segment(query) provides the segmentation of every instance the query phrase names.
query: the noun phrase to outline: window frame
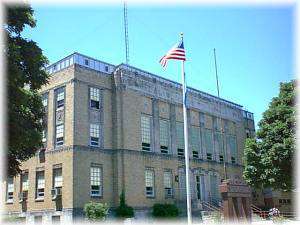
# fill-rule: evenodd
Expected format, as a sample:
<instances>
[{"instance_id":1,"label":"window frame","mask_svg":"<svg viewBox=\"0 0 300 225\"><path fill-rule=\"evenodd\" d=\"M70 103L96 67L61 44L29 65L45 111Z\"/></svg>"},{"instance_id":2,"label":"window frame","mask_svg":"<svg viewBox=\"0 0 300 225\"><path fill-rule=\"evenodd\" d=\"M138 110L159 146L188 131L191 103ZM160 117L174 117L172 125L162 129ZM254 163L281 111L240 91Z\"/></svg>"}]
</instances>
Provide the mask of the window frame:
<instances>
[{"instance_id":1,"label":"window frame","mask_svg":"<svg viewBox=\"0 0 300 225\"><path fill-rule=\"evenodd\" d=\"M90 123L90 136L89 134L90 140L90 146L95 147L99 147L100 145L100 124L94 123ZM99 135L97 136L93 136L94 134ZM94 137L94 141L93 139Z\"/></svg>"},{"instance_id":2,"label":"window frame","mask_svg":"<svg viewBox=\"0 0 300 225\"><path fill-rule=\"evenodd\" d=\"M65 92L65 87L61 87L56 89L55 90L55 105L56 111L58 111L64 109L65 105L65 97L66 99Z\"/></svg>"},{"instance_id":3,"label":"window frame","mask_svg":"<svg viewBox=\"0 0 300 225\"><path fill-rule=\"evenodd\" d=\"M40 200L44 200L45 196L45 171L43 170L39 170L37 171L36 172L36 177L35 182L36 180L35 196L35 200L39 201ZM39 176L37 175L42 174L43 180L42 178L43 182L43 188L39 187Z\"/></svg>"},{"instance_id":4,"label":"window frame","mask_svg":"<svg viewBox=\"0 0 300 225\"><path fill-rule=\"evenodd\" d=\"M96 87L90 86L89 87L89 105L90 109L95 110L100 110L101 108L101 89ZM95 104L97 105L94 105Z\"/></svg>"},{"instance_id":5,"label":"window frame","mask_svg":"<svg viewBox=\"0 0 300 225\"><path fill-rule=\"evenodd\" d=\"M170 124L169 120L164 119L160 119L159 122L159 130L160 138L159 136L160 148L160 152L163 154L170 154L169 148L170 142ZM162 135L163 131L166 131L166 133ZM167 126L166 127L162 127L163 124ZM164 142L166 143L161 143Z\"/></svg>"},{"instance_id":6,"label":"window frame","mask_svg":"<svg viewBox=\"0 0 300 225\"><path fill-rule=\"evenodd\" d=\"M60 124L57 124L55 128L55 144L57 147L60 146L64 145L64 127L65 129L64 123ZM60 128L61 132L59 134L63 134L59 136L58 137L58 128L61 127L63 128L61 130Z\"/></svg>"},{"instance_id":7,"label":"window frame","mask_svg":"<svg viewBox=\"0 0 300 225\"><path fill-rule=\"evenodd\" d=\"M141 150L145 152L151 152L152 150L152 143L151 145L152 139L152 116L144 114L141 114L140 120L140 124L141 140ZM146 126L145 121L143 121L143 117L144 118L148 120L147 123L149 122L149 126L148 127ZM143 141L146 140L149 139L149 143ZM147 131L148 128L149 127L149 131ZM146 131L147 133L147 134L145 133Z\"/></svg>"},{"instance_id":8,"label":"window frame","mask_svg":"<svg viewBox=\"0 0 300 225\"><path fill-rule=\"evenodd\" d=\"M54 167L52 170L52 188L62 188L63 186L63 174L62 167L60 166L58 167ZM61 177L60 179L62 180L59 181L55 180L60 177ZM59 175L57 172L59 172L60 170L60 176L56 176ZM57 182L62 183L59 185L57 185Z\"/></svg>"},{"instance_id":9,"label":"window frame","mask_svg":"<svg viewBox=\"0 0 300 225\"><path fill-rule=\"evenodd\" d=\"M174 196L173 180L173 175L172 170L168 169L167 169L165 170L164 171L163 180L164 188L165 198L173 198ZM170 179L170 187L166 187L165 183L166 173L167 173L171 176L169 177ZM171 191L170 192L170 193L167 192Z\"/></svg>"},{"instance_id":10,"label":"window frame","mask_svg":"<svg viewBox=\"0 0 300 225\"><path fill-rule=\"evenodd\" d=\"M90 167L90 193L90 197L95 198L99 198L103 197L103 169L102 165L98 164L91 164ZM97 172L91 170L94 169L99 169L99 171L98 175L99 175L98 179L94 180L91 179L93 178L92 174L97 174ZM97 181L99 181L99 185L96 185L92 183ZM92 186L100 186L98 187L100 188L96 189ZM95 192L97 191L100 193L92 193Z\"/></svg>"},{"instance_id":11,"label":"window frame","mask_svg":"<svg viewBox=\"0 0 300 225\"><path fill-rule=\"evenodd\" d=\"M14 201L14 191L15 187L14 183L14 179L13 177L9 177L7 178L6 187L6 203L13 203ZM12 192L11 190L12 188Z\"/></svg>"},{"instance_id":12,"label":"window frame","mask_svg":"<svg viewBox=\"0 0 300 225\"><path fill-rule=\"evenodd\" d=\"M155 172L153 168L146 168L144 172L145 186L145 196L148 198L155 198ZM151 172L152 176L151 174L152 183L152 186L147 186L147 172ZM148 189L148 188L152 188L153 189ZM151 191L151 193L148 192Z\"/></svg>"}]
</instances>

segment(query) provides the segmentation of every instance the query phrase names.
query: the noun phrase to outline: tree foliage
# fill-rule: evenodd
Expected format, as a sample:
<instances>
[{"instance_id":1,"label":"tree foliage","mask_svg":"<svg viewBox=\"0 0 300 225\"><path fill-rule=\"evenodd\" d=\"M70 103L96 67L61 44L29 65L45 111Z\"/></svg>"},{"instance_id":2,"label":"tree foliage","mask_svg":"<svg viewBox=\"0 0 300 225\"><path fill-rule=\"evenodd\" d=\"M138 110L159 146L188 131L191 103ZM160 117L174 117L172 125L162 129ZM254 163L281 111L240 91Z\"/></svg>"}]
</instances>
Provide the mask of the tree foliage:
<instances>
[{"instance_id":1,"label":"tree foliage","mask_svg":"<svg viewBox=\"0 0 300 225\"><path fill-rule=\"evenodd\" d=\"M271 102L268 109L263 114L263 118L258 124L259 128L256 134L257 139L247 139L244 153L245 159L244 177L249 184L255 187L269 187L280 190L288 191L293 188L293 156L295 152L295 133L296 119L295 98L296 94L295 90L296 86L296 81L289 82L280 84L280 92L278 97L274 97Z\"/></svg>"},{"instance_id":2,"label":"tree foliage","mask_svg":"<svg viewBox=\"0 0 300 225\"><path fill-rule=\"evenodd\" d=\"M5 29L6 43L4 50L7 66L6 65L7 85L7 116L8 145L6 157L7 170L8 175L15 175L20 172L20 163L25 160L33 156L36 151L42 146L41 136L42 128L41 120L44 113L40 95L38 92L42 85L46 84L48 79L48 75L45 70L45 68L48 62L47 58L43 55L42 51L35 42L22 37L21 34L26 26L35 27L36 23L33 17L33 11L30 6L16 5L12 6L8 5L6 9L7 17L4 25Z\"/></svg>"},{"instance_id":3,"label":"tree foliage","mask_svg":"<svg viewBox=\"0 0 300 225\"><path fill-rule=\"evenodd\" d=\"M179 216L179 211L178 207L174 204L161 204L157 203L153 205L153 209L152 213L153 217L154 217L162 219L170 219L175 218Z\"/></svg>"},{"instance_id":4,"label":"tree foliage","mask_svg":"<svg viewBox=\"0 0 300 225\"><path fill-rule=\"evenodd\" d=\"M127 205L126 202L125 198L125 194L124 189L120 195L120 204L118 208L117 206L116 212L116 216L122 218L130 218L134 217L134 212L133 208Z\"/></svg>"},{"instance_id":5,"label":"tree foliage","mask_svg":"<svg viewBox=\"0 0 300 225\"><path fill-rule=\"evenodd\" d=\"M108 208L107 204L98 203L94 202L88 202L90 203L86 203L84 207L84 211L87 219L90 221L103 221L107 217L109 208Z\"/></svg>"}]
</instances>

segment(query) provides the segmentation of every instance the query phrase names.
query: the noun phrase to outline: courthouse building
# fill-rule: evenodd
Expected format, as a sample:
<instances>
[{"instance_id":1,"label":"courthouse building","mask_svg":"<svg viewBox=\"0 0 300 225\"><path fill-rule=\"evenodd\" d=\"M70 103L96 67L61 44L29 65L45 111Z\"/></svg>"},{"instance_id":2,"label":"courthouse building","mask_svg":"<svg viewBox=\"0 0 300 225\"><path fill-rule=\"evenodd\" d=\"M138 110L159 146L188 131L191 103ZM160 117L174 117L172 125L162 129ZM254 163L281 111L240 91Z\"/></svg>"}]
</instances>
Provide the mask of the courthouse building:
<instances>
[{"instance_id":1,"label":"courthouse building","mask_svg":"<svg viewBox=\"0 0 300 225\"><path fill-rule=\"evenodd\" d=\"M13 178L8 178L5 184L5 210L7 214L19 216L28 221L69 221L78 216L82 216L84 204L93 201L106 203L113 209L118 206L120 193L124 190L127 204L133 207L137 213L147 212L156 203L174 203L181 207L185 205L184 139L183 130L182 95L181 84L124 64L114 65L91 58L78 53L74 53L46 68L51 75L50 82L41 89L45 111L43 139L44 147L33 157L22 164L22 174ZM241 105L219 98L192 88L188 88L187 101L188 108L189 150L191 173L191 185L193 209L197 209L201 202L219 203L220 197L218 185L224 177L224 161L226 165L227 177L242 179L243 163L243 151L246 137L254 136L254 127L253 114L244 110Z\"/></svg>"}]
</instances>

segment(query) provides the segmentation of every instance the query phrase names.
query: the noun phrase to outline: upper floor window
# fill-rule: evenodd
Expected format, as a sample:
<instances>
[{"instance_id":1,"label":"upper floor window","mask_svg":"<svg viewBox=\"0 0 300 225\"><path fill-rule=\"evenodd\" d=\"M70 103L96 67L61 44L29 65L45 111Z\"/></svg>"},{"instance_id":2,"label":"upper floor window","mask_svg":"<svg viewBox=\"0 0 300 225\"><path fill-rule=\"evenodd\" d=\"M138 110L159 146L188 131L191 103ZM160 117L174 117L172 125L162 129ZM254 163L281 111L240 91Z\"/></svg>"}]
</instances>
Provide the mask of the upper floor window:
<instances>
[{"instance_id":1,"label":"upper floor window","mask_svg":"<svg viewBox=\"0 0 300 225\"><path fill-rule=\"evenodd\" d=\"M230 151L231 157L231 163L235 164L237 161L237 143L236 136L234 135L227 135L227 146Z\"/></svg>"},{"instance_id":2,"label":"upper floor window","mask_svg":"<svg viewBox=\"0 0 300 225\"><path fill-rule=\"evenodd\" d=\"M56 145L58 146L63 145L64 141L64 124L59 124L61 125L57 125L56 128Z\"/></svg>"},{"instance_id":3,"label":"upper floor window","mask_svg":"<svg viewBox=\"0 0 300 225\"><path fill-rule=\"evenodd\" d=\"M28 191L29 189L29 183L28 176L28 172L25 172L21 174L21 191Z\"/></svg>"},{"instance_id":4,"label":"upper floor window","mask_svg":"<svg viewBox=\"0 0 300 225\"><path fill-rule=\"evenodd\" d=\"M56 188L61 188L63 185L63 178L62 173L62 169L61 167L59 168L54 168L53 171L53 187Z\"/></svg>"},{"instance_id":5,"label":"upper floor window","mask_svg":"<svg viewBox=\"0 0 300 225\"><path fill-rule=\"evenodd\" d=\"M141 118L141 128L142 146L142 150L145 151L151 151L151 117L149 116L142 115Z\"/></svg>"},{"instance_id":6,"label":"upper floor window","mask_svg":"<svg viewBox=\"0 0 300 225\"><path fill-rule=\"evenodd\" d=\"M13 178L11 177L10 176L7 180L7 186L6 201L8 203L12 203L13 201L14 187Z\"/></svg>"},{"instance_id":7,"label":"upper floor window","mask_svg":"<svg viewBox=\"0 0 300 225\"><path fill-rule=\"evenodd\" d=\"M44 171L37 171L36 174L36 199L44 199L45 185Z\"/></svg>"},{"instance_id":8,"label":"upper floor window","mask_svg":"<svg viewBox=\"0 0 300 225\"><path fill-rule=\"evenodd\" d=\"M249 129L246 129L246 136L247 138L251 138L250 132Z\"/></svg>"},{"instance_id":9,"label":"upper floor window","mask_svg":"<svg viewBox=\"0 0 300 225\"><path fill-rule=\"evenodd\" d=\"M93 146L99 146L100 131L100 127L99 124L90 124L90 145Z\"/></svg>"},{"instance_id":10,"label":"upper floor window","mask_svg":"<svg viewBox=\"0 0 300 225\"><path fill-rule=\"evenodd\" d=\"M169 198L173 196L172 181L172 172L170 171L164 171L164 181L165 197L168 198Z\"/></svg>"},{"instance_id":11,"label":"upper floor window","mask_svg":"<svg viewBox=\"0 0 300 225\"><path fill-rule=\"evenodd\" d=\"M205 150L206 148L207 158L208 160L212 160L213 150L212 134L212 130L208 129L204 129L203 135L203 139Z\"/></svg>"},{"instance_id":12,"label":"upper floor window","mask_svg":"<svg viewBox=\"0 0 300 225\"><path fill-rule=\"evenodd\" d=\"M89 65L89 60L87 59L84 60L85 65Z\"/></svg>"},{"instance_id":13,"label":"upper floor window","mask_svg":"<svg viewBox=\"0 0 300 225\"><path fill-rule=\"evenodd\" d=\"M95 197L99 197L102 196L102 167L98 165L92 165L90 168L90 195Z\"/></svg>"},{"instance_id":14,"label":"upper floor window","mask_svg":"<svg viewBox=\"0 0 300 225\"><path fill-rule=\"evenodd\" d=\"M199 114L200 126L203 127L205 126L205 117L204 113L200 112Z\"/></svg>"},{"instance_id":15,"label":"upper floor window","mask_svg":"<svg viewBox=\"0 0 300 225\"><path fill-rule=\"evenodd\" d=\"M199 149L201 145L200 144L200 131L199 127L196 127L192 126L191 129L191 145L193 158L198 158L199 156L199 150L201 149Z\"/></svg>"},{"instance_id":16,"label":"upper floor window","mask_svg":"<svg viewBox=\"0 0 300 225\"><path fill-rule=\"evenodd\" d=\"M19 200L23 200L22 201L28 198L29 183L28 176L28 171L23 171L20 176L20 187Z\"/></svg>"},{"instance_id":17,"label":"upper floor window","mask_svg":"<svg viewBox=\"0 0 300 225\"><path fill-rule=\"evenodd\" d=\"M216 117L213 117L213 129L217 131L221 130L221 119Z\"/></svg>"},{"instance_id":18,"label":"upper floor window","mask_svg":"<svg viewBox=\"0 0 300 225\"><path fill-rule=\"evenodd\" d=\"M149 197L154 197L154 171L151 169L146 169L145 172L145 186L146 196Z\"/></svg>"},{"instance_id":19,"label":"upper floor window","mask_svg":"<svg viewBox=\"0 0 300 225\"><path fill-rule=\"evenodd\" d=\"M48 106L48 93L46 93L42 95L42 103L45 108Z\"/></svg>"},{"instance_id":20,"label":"upper floor window","mask_svg":"<svg viewBox=\"0 0 300 225\"><path fill-rule=\"evenodd\" d=\"M176 132L177 148L177 152L178 156L184 156L184 127L183 123L179 122L176 122Z\"/></svg>"},{"instance_id":21,"label":"upper floor window","mask_svg":"<svg viewBox=\"0 0 300 225\"><path fill-rule=\"evenodd\" d=\"M169 145L169 128L170 130L169 122L165 120L161 120L159 121L160 127L160 147L161 153L169 153L168 147Z\"/></svg>"},{"instance_id":22,"label":"upper floor window","mask_svg":"<svg viewBox=\"0 0 300 225\"><path fill-rule=\"evenodd\" d=\"M65 97L65 95L64 88L60 88L56 90L56 108L57 110L63 107L64 107Z\"/></svg>"},{"instance_id":23,"label":"upper floor window","mask_svg":"<svg viewBox=\"0 0 300 225\"><path fill-rule=\"evenodd\" d=\"M94 109L100 109L100 90L98 88L90 87L90 107Z\"/></svg>"}]
</instances>

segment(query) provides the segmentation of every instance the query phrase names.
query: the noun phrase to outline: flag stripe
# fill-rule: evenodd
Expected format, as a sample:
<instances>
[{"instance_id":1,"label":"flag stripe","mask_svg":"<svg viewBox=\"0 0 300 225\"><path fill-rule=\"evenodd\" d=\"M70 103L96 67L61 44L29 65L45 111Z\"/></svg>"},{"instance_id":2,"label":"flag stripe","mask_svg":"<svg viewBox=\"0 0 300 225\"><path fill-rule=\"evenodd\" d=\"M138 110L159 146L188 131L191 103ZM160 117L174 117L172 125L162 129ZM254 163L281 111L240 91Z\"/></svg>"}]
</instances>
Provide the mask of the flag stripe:
<instances>
[{"instance_id":1,"label":"flag stripe","mask_svg":"<svg viewBox=\"0 0 300 225\"><path fill-rule=\"evenodd\" d=\"M166 67L167 63L169 59L180 60L185 61L186 59L185 55L185 51L182 40L180 43L176 45L167 52L167 54L162 57L159 62L164 67Z\"/></svg>"}]
</instances>

